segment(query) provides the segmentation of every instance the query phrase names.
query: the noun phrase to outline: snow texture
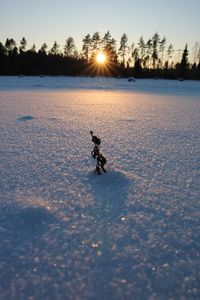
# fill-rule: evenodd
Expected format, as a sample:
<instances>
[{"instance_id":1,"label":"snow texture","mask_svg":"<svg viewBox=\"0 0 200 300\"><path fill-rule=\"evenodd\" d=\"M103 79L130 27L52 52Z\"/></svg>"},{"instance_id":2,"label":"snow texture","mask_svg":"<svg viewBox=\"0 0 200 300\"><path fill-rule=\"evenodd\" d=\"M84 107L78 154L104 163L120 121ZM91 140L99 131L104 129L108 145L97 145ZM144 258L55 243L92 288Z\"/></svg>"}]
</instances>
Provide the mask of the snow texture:
<instances>
[{"instance_id":1,"label":"snow texture","mask_svg":"<svg viewBox=\"0 0 200 300\"><path fill-rule=\"evenodd\" d=\"M200 82L185 81L141 80L129 83L127 79L48 77L0 77L0 84L0 259L0 300L81 299L109 300L128 299L200 299L200 124ZM107 159L106 168L108 172L100 176L95 174L95 161L90 154L93 148L90 133L91 129L101 140L101 150Z\"/></svg>"}]
</instances>

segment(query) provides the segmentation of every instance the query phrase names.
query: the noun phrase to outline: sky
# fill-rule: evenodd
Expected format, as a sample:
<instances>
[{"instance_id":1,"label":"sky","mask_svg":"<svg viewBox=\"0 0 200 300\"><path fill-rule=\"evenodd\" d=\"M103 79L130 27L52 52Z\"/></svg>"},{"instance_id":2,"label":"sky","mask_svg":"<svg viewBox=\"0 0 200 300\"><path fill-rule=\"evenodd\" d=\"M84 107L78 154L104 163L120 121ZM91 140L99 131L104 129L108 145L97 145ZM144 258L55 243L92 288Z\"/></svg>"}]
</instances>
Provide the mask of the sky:
<instances>
[{"instance_id":1,"label":"sky","mask_svg":"<svg viewBox=\"0 0 200 300\"><path fill-rule=\"evenodd\" d=\"M19 46L21 38L25 37L28 42L27 48L31 48L34 42L38 50L44 42L48 45L49 50L55 41L59 44L62 49L68 37L73 37L76 47L80 52L83 38L88 34L93 35L96 31L100 33L101 37L109 30L113 38L116 39L118 46L123 33L126 33L128 37L128 45L137 44L141 35L146 42L152 37L155 32L158 32L161 38L166 36L168 46L171 42L176 50L183 49L187 42L190 50L194 47L195 42L200 42L200 20L199 16L200 8L200 0L192 0L188 1L178 0L123 0L119 1L113 0L38 0L9 0L11 1L0 0L0 42L5 43L6 38L13 38Z\"/></svg>"}]
</instances>

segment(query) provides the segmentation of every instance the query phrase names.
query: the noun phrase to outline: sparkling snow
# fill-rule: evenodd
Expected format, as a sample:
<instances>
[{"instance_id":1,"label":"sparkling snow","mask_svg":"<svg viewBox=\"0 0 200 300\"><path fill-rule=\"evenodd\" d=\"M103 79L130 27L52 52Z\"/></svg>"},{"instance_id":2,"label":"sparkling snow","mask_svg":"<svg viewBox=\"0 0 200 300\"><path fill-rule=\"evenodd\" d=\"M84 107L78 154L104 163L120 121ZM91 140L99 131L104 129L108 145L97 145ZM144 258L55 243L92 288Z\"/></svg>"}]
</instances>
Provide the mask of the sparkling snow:
<instances>
[{"instance_id":1,"label":"sparkling snow","mask_svg":"<svg viewBox=\"0 0 200 300\"><path fill-rule=\"evenodd\" d=\"M77 300L92 299L96 300L141 299L200 299L200 82L156 80L138 80L129 83L127 79L97 78L39 77L0 77L0 262L0 299L20 299L38 300L42 299ZM90 154L93 148L89 132L91 129L102 141L101 150L107 159L107 173L100 176L94 173L95 161Z\"/></svg>"}]
</instances>

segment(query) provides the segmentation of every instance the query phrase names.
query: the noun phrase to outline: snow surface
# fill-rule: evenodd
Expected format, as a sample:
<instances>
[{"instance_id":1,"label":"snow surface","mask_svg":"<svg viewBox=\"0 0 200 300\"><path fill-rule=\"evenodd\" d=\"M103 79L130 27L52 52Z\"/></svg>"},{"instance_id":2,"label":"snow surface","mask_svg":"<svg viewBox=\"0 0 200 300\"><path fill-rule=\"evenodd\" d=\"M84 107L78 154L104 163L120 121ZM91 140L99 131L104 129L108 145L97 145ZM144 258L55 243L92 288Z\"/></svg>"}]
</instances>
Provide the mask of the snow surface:
<instances>
[{"instance_id":1,"label":"snow surface","mask_svg":"<svg viewBox=\"0 0 200 300\"><path fill-rule=\"evenodd\" d=\"M97 78L39 77L0 77L0 262L0 299L62 299L107 299L200 299L200 124L200 82L184 81L138 80L134 83L124 79ZM93 146L89 132L91 130L102 139L101 149L108 161L106 168L108 172L99 176L94 173L95 160L90 156Z\"/></svg>"}]
</instances>

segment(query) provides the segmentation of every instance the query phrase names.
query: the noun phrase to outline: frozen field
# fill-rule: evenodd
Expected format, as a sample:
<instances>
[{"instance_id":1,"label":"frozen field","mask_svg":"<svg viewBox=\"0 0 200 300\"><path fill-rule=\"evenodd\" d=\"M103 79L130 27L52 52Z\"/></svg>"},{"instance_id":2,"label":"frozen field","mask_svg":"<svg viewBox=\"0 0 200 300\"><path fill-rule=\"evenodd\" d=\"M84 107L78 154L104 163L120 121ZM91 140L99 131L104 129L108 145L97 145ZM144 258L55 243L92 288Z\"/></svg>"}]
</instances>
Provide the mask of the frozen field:
<instances>
[{"instance_id":1,"label":"frozen field","mask_svg":"<svg viewBox=\"0 0 200 300\"><path fill-rule=\"evenodd\" d=\"M48 77L0 77L0 300L7 300L80 300L131 300L200 299L200 82L184 81L138 80L134 83L123 79ZM101 150L107 159L107 173L100 176L94 173L95 161L90 154L93 148L89 131L91 130L102 139Z\"/></svg>"}]
</instances>

